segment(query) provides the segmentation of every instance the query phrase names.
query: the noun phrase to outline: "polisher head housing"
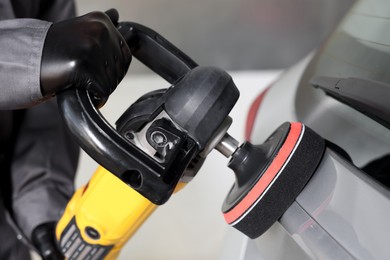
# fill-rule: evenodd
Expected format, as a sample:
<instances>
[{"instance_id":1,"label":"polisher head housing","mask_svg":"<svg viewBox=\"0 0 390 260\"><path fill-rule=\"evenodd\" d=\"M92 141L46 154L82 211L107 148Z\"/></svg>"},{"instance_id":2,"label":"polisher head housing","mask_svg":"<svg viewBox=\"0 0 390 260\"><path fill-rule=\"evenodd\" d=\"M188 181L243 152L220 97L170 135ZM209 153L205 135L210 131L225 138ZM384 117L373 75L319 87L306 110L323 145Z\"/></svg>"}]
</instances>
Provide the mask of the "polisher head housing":
<instances>
[{"instance_id":1,"label":"polisher head housing","mask_svg":"<svg viewBox=\"0 0 390 260\"><path fill-rule=\"evenodd\" d=\"M280 218L300 193L315 171L322 158L325 148L325 141L311 129L300 123L283 123L262 145L253 145L246 141L234 154L228 166L235 172L236 181L225 199L222 209L226 222L251 238L256 238L263 234L272 224Z\"/></svg>"}]
</instances>

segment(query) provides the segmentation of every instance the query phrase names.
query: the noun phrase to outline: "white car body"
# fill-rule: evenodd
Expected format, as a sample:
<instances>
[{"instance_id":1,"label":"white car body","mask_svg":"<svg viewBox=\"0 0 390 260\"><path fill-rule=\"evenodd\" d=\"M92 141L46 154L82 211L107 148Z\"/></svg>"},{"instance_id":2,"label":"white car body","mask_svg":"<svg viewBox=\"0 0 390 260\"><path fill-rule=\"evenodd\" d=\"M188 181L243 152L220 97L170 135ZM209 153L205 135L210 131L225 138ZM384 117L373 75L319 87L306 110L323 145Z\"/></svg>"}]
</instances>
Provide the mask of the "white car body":
<instances>
[{"instance_id":1,"label":"white car body","mask_svg":"<svg viewBox=\"0 0 390 260\"><path fill-rule=\"evenodd\" d=\"M301 121L326 139L339 146L350 155L352 162L330 149L326 150L324 158L312 178L292 205L284 214L266 233L256 240L251 240L233 231L227 237L221 259L249 260L256 259L390 259L390 249L387 238L390 233L390 192L388 187L361 169L369 163L390 153L390 130L369 117L325 94L322 90L314 88L308 81L315 75L342 78L356 77L390 84L390 50L390 1L372 1L358 1L324 45L284 73L268 90L258 109L251 134L251 141L255 144L261 143L280 125L286 121Z\"/></svg>"}]
</instances>

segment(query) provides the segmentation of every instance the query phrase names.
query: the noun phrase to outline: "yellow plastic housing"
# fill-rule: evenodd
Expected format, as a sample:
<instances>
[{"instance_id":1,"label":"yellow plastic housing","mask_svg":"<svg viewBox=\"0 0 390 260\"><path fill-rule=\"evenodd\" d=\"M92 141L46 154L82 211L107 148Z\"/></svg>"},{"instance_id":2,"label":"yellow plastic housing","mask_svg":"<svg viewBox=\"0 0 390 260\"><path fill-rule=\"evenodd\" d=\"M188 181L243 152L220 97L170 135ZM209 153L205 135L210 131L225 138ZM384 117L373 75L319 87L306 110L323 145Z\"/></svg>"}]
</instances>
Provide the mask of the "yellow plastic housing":
<instances>
[{"instance_id":1,"label":"yellow plastic housing","mask_svg":"<svg viewBox=\"0 0 390 260\"><path fill-rule=\"evenodd\" d=\"M127 185L114 175L102 167L99 167L87 185L77 190L68 204L66 209L56 228L56 236L59 241L61 236L74 217L83 241L91 245L114 246L104 259L116 259L122 247L155 209L156 205L152 203ZM101 236L97 239L92 239L85 231L87 226L96 230Z\"/></svg>"}]
</instances>

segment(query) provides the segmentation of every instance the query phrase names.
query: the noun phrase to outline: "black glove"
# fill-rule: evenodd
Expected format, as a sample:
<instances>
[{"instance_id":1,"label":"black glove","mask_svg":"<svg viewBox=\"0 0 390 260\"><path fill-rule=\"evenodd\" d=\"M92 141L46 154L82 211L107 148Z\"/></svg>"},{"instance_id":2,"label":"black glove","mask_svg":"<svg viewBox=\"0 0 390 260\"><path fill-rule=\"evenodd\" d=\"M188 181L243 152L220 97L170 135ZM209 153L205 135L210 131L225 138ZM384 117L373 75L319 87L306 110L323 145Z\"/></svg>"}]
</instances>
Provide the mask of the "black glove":
<instances>
[{"instance_id":1,"label":"black glove","mask_svg":"<svg viewBox=\"0 0 390 260\"><path fill-rule=\"evenodd\" d=\"M32 235L32 242L38 252L41 256L43 260L60 260L65 258L60 252L57 247L55 236L55 228L56 224L53 222L48 222L50 223L45 223L38 226L33 230Z\"/></svg>"},{"instance_id":2,"label":"black glove","mask_svg":"<svg viewBox=\"0 0 390 260\"><path fill-rule=\"evenodd\" d=\"M41 89L43 96L52 96L65 89L73 87L87 88L94 98L99 100L100 105L106 101L108 97L115 89L127 72L131 59L131 53L125 41L116 28L113 23L117 23L118 16L116 10L111 10L106 13L100 12L93 12L80 17L74 18L53 24L48 30L44 45L41 64L41 72L40 76L41 84Z\"/></svg>"}]
</instances>

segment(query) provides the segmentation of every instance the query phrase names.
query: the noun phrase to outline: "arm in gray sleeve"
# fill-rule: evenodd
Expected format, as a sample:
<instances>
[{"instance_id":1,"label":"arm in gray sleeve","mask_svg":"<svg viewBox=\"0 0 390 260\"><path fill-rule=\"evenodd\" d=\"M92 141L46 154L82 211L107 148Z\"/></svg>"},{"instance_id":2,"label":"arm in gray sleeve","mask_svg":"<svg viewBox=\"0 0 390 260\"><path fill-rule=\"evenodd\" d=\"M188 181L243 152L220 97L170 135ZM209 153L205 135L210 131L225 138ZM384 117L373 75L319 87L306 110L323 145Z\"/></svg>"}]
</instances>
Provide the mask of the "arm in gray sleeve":
<instances>
[{"instance_id":1,"label":"arm in gray sleeve","mask_svg":"<svg viewBox=\"0 0 390 260\"><path fill-rule=\"evenodd\" d=\"M11 168L12 188L13 192L12 199L12 205L14 217L18 225L29 239L33 229L38 225L42 223L56 221L60 218L63 210L74 191L74 178L76 170L79 153L79 148L69 135L65 128L60 117L57 107L56 100L52 99L25 111L24 117L22 121L16 141Z\"/></svg>"},{"instance_id":2,"label":"arm in gray sleeve","mask_svg":"<svg viewBox=\"0 0 390 260\"><path fill-rule=\"evenodd\" d=\"M42 101L42 96L40 86L40 72L42 51L46 34L52 23L34 19L14 19L8 20L0 21L0 109L7 110L30 107Z\"/></svg>"}]
</instances>

